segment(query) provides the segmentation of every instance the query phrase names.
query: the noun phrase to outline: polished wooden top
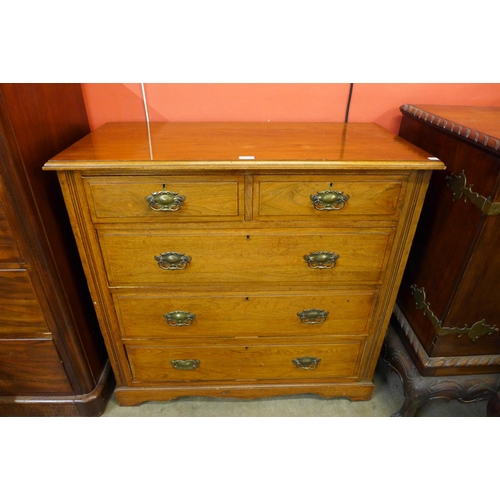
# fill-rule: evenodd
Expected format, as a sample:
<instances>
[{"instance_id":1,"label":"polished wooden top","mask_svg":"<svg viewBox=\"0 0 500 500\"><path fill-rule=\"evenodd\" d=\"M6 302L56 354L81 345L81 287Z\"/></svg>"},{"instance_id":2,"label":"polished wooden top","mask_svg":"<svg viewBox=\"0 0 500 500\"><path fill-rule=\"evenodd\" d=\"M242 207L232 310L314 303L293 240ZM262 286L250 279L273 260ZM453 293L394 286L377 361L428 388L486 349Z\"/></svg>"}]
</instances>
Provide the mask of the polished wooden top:
<instances>
[{"instance_id":1,"label":"polished wooden top","mask_svg":"<svg viewBox=\"0 0 500 500\"><path fill-rule=\"evenodd\" d=\"M427 123L432 126L438 127L465 140L473 143L500 155L500 107L451 106L446 105L406 104L399 108L403 114Z\"/></svg>"},{"instance_id":2,"label":"polished wooden top","mask_svg":"<svg viewBox=\"0 0 500 500\"><path fill-rule=\"evenodd\" d=\"M45 169L49 170L60 169L107 168L122 168L132 167L151 168L186 162L206 163L214 168L222 163L229 164L232 169L248 169L261 163L277 162L291 168L303 168L304 164L321 162L321 169L330 165L334 168L371 168L377 164L383 164L385 168L412 169L444 169L442 162L429 160L427 153L376 124L368 123L265 123L220 122L210 123L169 122L165 123L151 123L149 129L146 123L107 123L58 155L47 163Z\"/></svg>"}]
</instances>

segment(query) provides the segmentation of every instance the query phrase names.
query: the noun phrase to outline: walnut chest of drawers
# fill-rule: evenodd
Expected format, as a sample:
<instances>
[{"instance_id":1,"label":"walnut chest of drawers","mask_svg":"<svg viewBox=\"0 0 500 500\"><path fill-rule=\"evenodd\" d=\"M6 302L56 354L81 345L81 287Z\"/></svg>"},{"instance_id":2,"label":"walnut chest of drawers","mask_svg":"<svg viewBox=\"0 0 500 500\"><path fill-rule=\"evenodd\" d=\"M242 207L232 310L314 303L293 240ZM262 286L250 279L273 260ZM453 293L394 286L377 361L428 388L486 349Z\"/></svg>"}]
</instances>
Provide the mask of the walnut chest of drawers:
<instances>
[{"instance_id":1,"label":"walnut chest of drawers","mask_svg":"<svg viewBox=\"0 0 500 500\"><path fill-rule=\"evenodd\" d=\"M373 124L292 123L110 123L97 130L48 162L44 169L57 171L96 309L117 381L116 397L123 406L154 400L167 400L181 396L251 397L311 393L328 397L343 396L356 400L369 399L373 390L372 379L432 169L444 169L442 162L429 160L427 153Z\"/></svg>"}]
</instances>

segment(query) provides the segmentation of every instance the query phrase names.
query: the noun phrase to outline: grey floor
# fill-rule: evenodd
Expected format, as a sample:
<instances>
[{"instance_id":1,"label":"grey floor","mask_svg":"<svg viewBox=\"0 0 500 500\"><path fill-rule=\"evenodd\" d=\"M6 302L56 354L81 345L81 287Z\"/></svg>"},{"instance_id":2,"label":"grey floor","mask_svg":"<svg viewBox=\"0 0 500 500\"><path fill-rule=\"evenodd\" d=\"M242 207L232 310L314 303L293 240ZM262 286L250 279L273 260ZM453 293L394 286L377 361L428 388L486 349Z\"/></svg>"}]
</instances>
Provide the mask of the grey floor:
<instances>
[{"instance_id":1,"label":"grey floor","mask_svg":"<svg viewBox=\"0 0 500 500\"><path fill-rule=\"evenodd\" d=\"M234 400L194 397L188 397L161 403L152 402L133 407L120 407L113 395L102 417L388 417L399 410L403 402L403 389L398 375L393 373L385 361L379 360L374 378L375 388L371 401L352 402L344 398L328 399L307 395L249 400ZM466 404L455 401L432 400L424 404L417 413L417 417L486 417L486 401Z\"/></svg>"}]
</instances>

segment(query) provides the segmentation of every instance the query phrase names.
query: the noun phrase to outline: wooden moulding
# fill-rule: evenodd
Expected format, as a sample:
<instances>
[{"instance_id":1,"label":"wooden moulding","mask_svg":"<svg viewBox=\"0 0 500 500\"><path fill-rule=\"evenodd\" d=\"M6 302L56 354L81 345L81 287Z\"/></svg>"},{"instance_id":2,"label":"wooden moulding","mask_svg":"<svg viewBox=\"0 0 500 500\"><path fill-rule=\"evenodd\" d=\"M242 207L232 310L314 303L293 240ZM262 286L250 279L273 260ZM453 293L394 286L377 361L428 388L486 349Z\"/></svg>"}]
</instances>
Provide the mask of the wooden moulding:
<instances>
[{"instance_id":1,"label":"wooden moulding","mask_svg":"<svg viewBox=\"0 0 500 500\"><path fill-rule=\"evenodd\" d=\"M327 398L338 397L345 397L353 401L362 401L371 399L374 387L373 382L353 383L333 383L329 384L324 382L312 383L285 383L279 380L279 383L256 384L248 383L218 385L213 383L207 384L173 385L169 387L148 387L140 388L120 387L116 389L115 394L120 405L125 406L133 406L152 401L168 401L179 397L188 396L224 398L237 398L248 399L305 394L312 394Z\"/></svg>"},{"instance_id":2,"label":"wooden moulding","mask_svg":"<svg viewBox=\"0 0 500 500\"><path fill-rule=\"evenodd\" d=\"M0 396L0 416L4 415L11 417L29 417L33 416L40 417L75 416L96 417L101 416L104 411L115 386L115 380L108 360L105 366L100 378L93 391L87 394L79 395L57 396Z\"/></svg>"},{"instance_id":3,"label":"wooden moulding","mask_svg":"<svg viewBox=\"0 0 500 500\"><path fill-rule=\"evenodd\" d=\"M420 341L413 329L401 310L398 304L395 304L393 314L393 323L396 322L398 326L397 330L422 375L450 375L473 374L479 370L492 373L500 372L500 354L469 355L457 356L429 356Z\"/></svg>"},{"instance_id":4,"label":"wooden moulding","mask_svg":"<svg viewBox=\"0 0 500 500\"><path fill-rule=\"evenodd\" d=\"M419 120L456 136L469 143L482 148L496 154L500 153L500 140L494 135L488 134L460 124L458 120L451 120L424 110L415 105L405 104L400 107L402 114ZM488 108L485 108L485 113L488 113ZM460 106L458 109L458 113L460 113ZM425 106L432 109L432 106ZM495 112L498 113L498 107Z\"/></svg>"},{"instance_id":5,"label":"wooden moulding","mask_svg":"<svg viewBox=\"0 0 500 500\"><path fill-rule=\"evenodd\" d=\"M382 356L396 372L402 380L405 399L401 408L392 416L401 417L410 417L415 416L419 408L429 400L442 399L449 401L453 399L465 403L469 403L484 400L493 400L488 409L488 416L494 416L498 403L498 393L500 389L500 374L491 374L448 376L423 376L416 367L400 339L401 329L397 321L393 321L385 339Z\"/></svg>"}]
</instances>

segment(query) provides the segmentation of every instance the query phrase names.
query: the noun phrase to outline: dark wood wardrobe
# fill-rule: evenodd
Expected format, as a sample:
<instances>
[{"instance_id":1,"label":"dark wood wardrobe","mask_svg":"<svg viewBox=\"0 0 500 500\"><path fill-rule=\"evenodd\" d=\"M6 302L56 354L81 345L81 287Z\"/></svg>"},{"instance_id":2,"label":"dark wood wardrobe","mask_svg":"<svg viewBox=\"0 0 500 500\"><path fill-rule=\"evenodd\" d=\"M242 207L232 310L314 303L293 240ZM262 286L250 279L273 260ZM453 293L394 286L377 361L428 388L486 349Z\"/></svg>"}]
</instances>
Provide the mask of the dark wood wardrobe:
<instances>
[{"instance_id":1,"label":"dark wood wardrobe","mask_svg":"<svg viewBox=\"0 0 500 500\"><path fill-rule=\"evenodd\" d=\"M42 167L47 160L90 132L80 84L1 84L0 88L0 416L96 416L102 414L114 384L106 353L55 173L43 172Z\"/></svg>"}]
</instances>

